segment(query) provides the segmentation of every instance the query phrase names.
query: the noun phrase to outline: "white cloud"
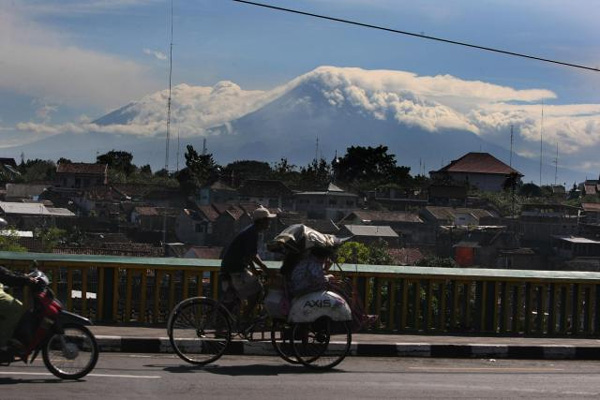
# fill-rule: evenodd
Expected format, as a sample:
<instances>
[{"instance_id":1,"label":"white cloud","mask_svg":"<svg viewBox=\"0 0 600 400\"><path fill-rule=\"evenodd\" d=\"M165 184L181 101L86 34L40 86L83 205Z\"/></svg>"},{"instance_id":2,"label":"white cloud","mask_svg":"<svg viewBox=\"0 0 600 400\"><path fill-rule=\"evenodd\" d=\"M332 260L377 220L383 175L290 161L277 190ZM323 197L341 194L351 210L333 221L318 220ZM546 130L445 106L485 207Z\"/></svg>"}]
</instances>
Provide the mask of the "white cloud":
<instances>
[{"instance_id":1,"label":"white cloud","mask_svg":"<svg viewBox=\"0 0 600 400\"><path fill-rule=\"evenodd\" d=\"M446 135L450 130L466 130L481 136L491 142L508 147L510 127L514 126L518 154L534 158L539 157L542 100L556 98L554 93L544 89L520 90L479 81L468 81L448 75L423 76L401 71L370 71L354 68L321 67L270 91L246 91L230 81L219 82L214 87L201 87L182 84L172 88L172 129L183 137L207 135L208 128L225 125L260 108L269 102L302 85L318 89L327 104L381 120L393 121ZM561 154L581 154L590 148L600 145L600 104L549 105L544 106L543 133L545 145L554 148L558 142ZM79 123L56 126L44 124L19 124L18 129L39 133L78 132L93 131L146 136L164 135L166 127L166 108L168 92L164 90L146 96L124 108L123 113L129 120L116 118L113 124L97 125L85 120ZM316 99L305 96L296 100L305 103ZM593 159L596 155L591 155L586 159Z\"/></svg>"},{"instance_id":2,"label":"white cloud","mask_svg":"<svg viewBox=\"0 0 600 400\"><path fill-rule=\"evenodd\" d=\"M167 56L162 52L154 50L149 49L145 49L143 50L144 54L152 56L159 60L163 61L167 59Z\"/></svg>"}]
</instances>

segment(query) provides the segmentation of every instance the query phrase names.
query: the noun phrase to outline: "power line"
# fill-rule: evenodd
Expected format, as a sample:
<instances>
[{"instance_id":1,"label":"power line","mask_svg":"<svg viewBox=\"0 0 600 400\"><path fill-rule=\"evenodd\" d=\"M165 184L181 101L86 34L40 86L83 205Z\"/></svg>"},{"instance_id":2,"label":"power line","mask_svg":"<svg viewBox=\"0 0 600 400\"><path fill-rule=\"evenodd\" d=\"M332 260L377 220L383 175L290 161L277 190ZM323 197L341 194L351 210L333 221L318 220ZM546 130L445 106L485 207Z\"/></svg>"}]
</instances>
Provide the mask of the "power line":
<instances>
[{"instance_id":1,"label":"power line","mask_svg":"<svg viewBox=\"0 0 600 400\"><path fill-rule=\"evenodd\" d=\"M592 71L600 73L600 69L584 65L571 63L514 52L500 49L483 46L421 34L414 33L356 21L333 17L319 14L311 13L293 9L275 6L267 4L244 0L232 0L232 1L265 8L285 12L322 19L352 25L394 33L456 45L497 53L539 61L556 64L564 66Z\"/></svg>"}]
</instances>

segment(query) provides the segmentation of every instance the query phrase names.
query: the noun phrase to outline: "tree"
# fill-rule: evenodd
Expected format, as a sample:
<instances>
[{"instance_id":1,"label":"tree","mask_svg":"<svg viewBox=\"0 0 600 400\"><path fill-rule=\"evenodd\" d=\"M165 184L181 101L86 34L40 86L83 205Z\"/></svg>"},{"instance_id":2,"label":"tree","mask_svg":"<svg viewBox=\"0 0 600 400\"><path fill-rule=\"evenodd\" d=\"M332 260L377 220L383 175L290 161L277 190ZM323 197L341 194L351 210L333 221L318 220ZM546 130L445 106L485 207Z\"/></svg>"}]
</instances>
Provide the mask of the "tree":
<instances>
[{"instance_id":1,"label":"tree","mask_svg":"<svg viewBox=\"0 0 600 400\"><path fill-rule=\"evenodd\" d=\"M57 164L57 165L60 164L71 164L72 162L72 160L62 157L58 159Z\"/></svg>"},{"instance_id":2,"label":"tree","mask_svg":"<svg viewBox=\"0 0 600 400\"><path fill-rule=\"evenodd\" d=\"M55 227L50 227L46 229L38 229L36 232L36 236L41 239L43 251L49 253L51 253L56 246L61 243L65 242L66 238L66 231Z\"/></svg>"},{"instance_id":3,"label":"tree","mask_svg":"<svg viewBox=\"0 0 600 400\"><path fill-rule=\"evenodd\" d=\"M19 166L19 168L22 178L25 182L48 181L53 181L55 177L56 173L56 165L53 161L49 160L33 159L35 160L28 160L24 163Z\"/></svg>"},{"instance_id":4,"label":"tree","mask_svg":"<svg viewBox=\"0 0 600 400\"><path fill-rule=\"evenodd\" d=\"M389 244L385 241L380 239L372 244L369 248L369 264L376 265L391 265L394 263L393 259L388 251Z\"/></svg>"},{"instance_id":5,"label":"tree","mask_svg":"<svg viewBox=\"0 0 600 400\"><path fill-rule=\"evenodd\" d=\"M147 164L143 166L139 169L140 174L147 175L152 175L151 165Z\"/></svg>"},{"instance_id":6,"label":"tree","mask_svg":"<svg viewBox=\"0 0 600 400\"><path fill-rule=\"evenodd\" d=\"M437 257L433 257L429 257L422 259L416 263L419 266L437 268L454 268L459 267L453 259L449 257L445 258Z\"/></svg>"},{"instance_id":7,"label":"tree","mask_svg":"<svg viewBox=\"0 0 600 400\"><path fill-rule=\"evenodd\" d=\"M226 182L233 187L239 187L245 180L252 179L271 179L273 171L268 163L266 162L251 160L243 160L237 161L228 164L222 169L222 173L221 175Z\"/></svg>"},{"instance_id":8,"label":"tree","mask_svg":"<svg viewBox=\"0 0 600 400\"><path fill-rule=\"evenodd\" d=\"M104 154L97 156L97 164L107 164L110 169L123 173L127 176L131 175L135 170L136 168L134 164L132 164L133 156L130 152L112 150Z\"/></svg>"},{"instance_id":9,"label":"tree","mask_svg":"<svg viewBox=\"0 0 600 400\"><path fill-rule=\"evenodd\" d=\"M539 186L538 186L533 183L527 183L523 185L522 185L519 191L519 194L525 197L541 197L542 193L542 192Z\"/></svg>"},{"instance_id":10,"label":"tree","mask_svg":"<svg viewBox=\"0 0 600 400\"><path fill-rule=\"evenodd\" d=\"M322 157L319 161L315 160L305 167L301 167L299 177L302 188L314 188L323 187L327 185L331 182L332 174L331 166Z\"/></svg>"},{"instance_id":11,"label":"tree","mask_svg":"<svg viewBox=\"0 0 600 400\"><path fill-rule=\"evenodd\" d=\"M404 185L410 184L412 180L409 167L400 167L396 165L395 155L388 153L388 147L381 145L377 147L370 147L354 146L347 148L347 153L335 163L333 167L336 179L349 184L371 188L375 187L380 184L392 182Z\"/></svg>"},{"instance_id":12,"label":"tree","mask_svg":"<svg viewBox=\"0 0 600 400\"><path fill-rule=\"evenodd\" d=\"M26 252L27 248L19 244L19 237L16 231L12 226L8 228L3 230L3 231L0 235L0 251L19 252Z\"/></svg>"},{"instance_id":13,"label":"tree","mask_svg":"<svg viewBox=\"0 0 600 400\"><path fill-rule=\"evenodd\" d=\"M272 179L279 180L284 182L290 187L295 187L300 179L300 173L297 169L297 166L288 162L287 158L281 158L279 162L274 163L271 169L271 175Z\"/></svg>"},{"instance_id":14,"label":"tree","mask_svg":"<svg viewBox=\"0 0 600 400\"><path fill-rule=\"evenodd\" d=\"M370 252L367 246L361 243L350 241L352 242L346 242L341 245L337 251L337 261L341 264L368 264Z\"/></svg>"},{"instance_id":15,"label":"tree","mask_svg":"<svg viewBox=\"0 0 600 400\"><path fill-rule=\"evenodd\" d=\"M211 153L200 154L194 149L192 145L187 145L187 150L185 154L185 159L186 167L179 172L176 177L180 184L182 191L188 195L193 194L196 190L205 185L211 184L219 178L220 167L215 163Z\"/></svg>"}]
</instances>

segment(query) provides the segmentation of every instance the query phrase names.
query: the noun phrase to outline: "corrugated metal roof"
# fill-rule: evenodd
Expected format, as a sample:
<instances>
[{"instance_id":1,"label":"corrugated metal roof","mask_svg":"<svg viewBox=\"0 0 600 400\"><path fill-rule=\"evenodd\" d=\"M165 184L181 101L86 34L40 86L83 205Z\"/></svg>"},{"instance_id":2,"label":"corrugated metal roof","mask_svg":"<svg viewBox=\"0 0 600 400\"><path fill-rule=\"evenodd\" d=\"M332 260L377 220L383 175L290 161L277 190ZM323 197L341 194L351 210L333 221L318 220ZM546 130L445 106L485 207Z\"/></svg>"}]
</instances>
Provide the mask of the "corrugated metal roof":
<instances>
[{"instance_id":1,"label":"corrugated metal roof","mask_svg":"<svg viewBox=\"0 0 600 400\"><path fill-rule=\"evenodd\" d=\"M600 244L600 241L587 238L583 237L569 236L554 235L553 237L557 239L565 241L570 243L581 244Z\"/></svg>"},{"instance_id":2,"label":"corrugated metal roof","mask_svg":"<svg viewBox=\"0 0 600 400\"><path fill-rule=\"evenodd\" d=\"M46 207L41 203L32 203L10 202L0 202L0 209L6 214L15 214L38 215L50 215Z\"/></svg>"},{"instance_id":3,"label":"corrugated metal roof","mask_svg":"<svg viewBox=\"0 0 600 400\"><path fill-rule=\"evenodd\" d=\"M41 216L61 216L68 217L74 216L76 215L67 209L61 208L47 208L43 203L32 203L10 202L0 202L0 209L6 214L36 215Z\"/></svg>"},{"instance_id":4,"label":"corrugated metal roof","mask_svg":"<svg viewBox=\"0 0 600 400\"><path fill-rule=\"evenodd\" d=\"M398 235L391 227L387 226L358 225L345 225L345 228L351 233L356 236L365 236L388 237L398 237Z\"/></svg>"},{"instance_id":5,"label":"corrugated metal roof","mask_svg":"<svg viewBox=\"0 0 600 400\"><path fill-rule=\"evenodd\" d=\"M364 221L375 221L398 222L406 222L423 223L422 219L417 215L413 213L408 212L392 211L379 211L359 210L352 212L356 217Z\"/></svg>"}]
</instances>

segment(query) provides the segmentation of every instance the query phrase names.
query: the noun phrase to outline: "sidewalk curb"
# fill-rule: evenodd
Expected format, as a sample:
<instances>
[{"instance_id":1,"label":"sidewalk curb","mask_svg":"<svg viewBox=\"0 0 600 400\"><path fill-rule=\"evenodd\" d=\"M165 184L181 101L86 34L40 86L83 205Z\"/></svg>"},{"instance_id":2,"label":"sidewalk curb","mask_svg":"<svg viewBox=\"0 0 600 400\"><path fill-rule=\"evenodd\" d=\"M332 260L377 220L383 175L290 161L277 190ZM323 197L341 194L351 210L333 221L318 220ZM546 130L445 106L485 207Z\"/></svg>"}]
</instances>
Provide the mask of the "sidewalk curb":
<instances>
[{"instance_id":1,"label":"sidewalk curb","mask_svg":"<svg viewBox=\"0 0 600 400\"><path fill-rule=\"evenodd\" d=\"M442 358L487 358L520 359L537 359L558 360L562 359L579 360L600 360L600 347L561 345L521 345L489 344L440 344L418 343L397 343L393 344L352 342L349 356L376 357L419 357ZM109 336L98 335L96 338L101 352L152 353L174 353L167 337L156 338ZM226 354L233 355L276 355L270 342L252 342L233 340L230 345Z\"/></svg>"}]
</instances>

